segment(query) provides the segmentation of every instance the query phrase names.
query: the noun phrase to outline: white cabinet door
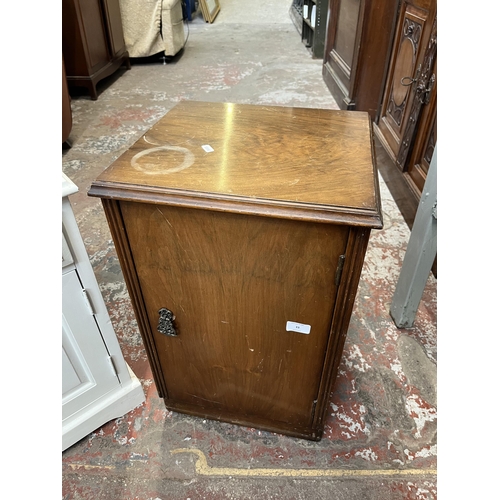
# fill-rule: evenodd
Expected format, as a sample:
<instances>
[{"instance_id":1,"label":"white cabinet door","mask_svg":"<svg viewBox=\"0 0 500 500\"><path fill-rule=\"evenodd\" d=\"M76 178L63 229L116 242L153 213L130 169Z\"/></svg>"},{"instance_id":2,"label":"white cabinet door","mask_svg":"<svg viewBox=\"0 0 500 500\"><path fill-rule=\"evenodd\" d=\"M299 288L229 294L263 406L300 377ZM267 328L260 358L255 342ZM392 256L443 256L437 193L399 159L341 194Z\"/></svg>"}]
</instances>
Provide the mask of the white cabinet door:
<instances>
[{"instance_id":1,"label":"white cabinet door","mask_svg":"<svg viewBox=\"0 0 500 500\"><path fill-rule=\"evenodd\" d=\"M118 388L120 384L112 365L111 360L92 312L84 295L84 290L81 284L76 271L72 270L62 276L62 306L63 311L62 324L62 415L63 421L97 400L109 392Z\"/></svg>"}]
</instances>

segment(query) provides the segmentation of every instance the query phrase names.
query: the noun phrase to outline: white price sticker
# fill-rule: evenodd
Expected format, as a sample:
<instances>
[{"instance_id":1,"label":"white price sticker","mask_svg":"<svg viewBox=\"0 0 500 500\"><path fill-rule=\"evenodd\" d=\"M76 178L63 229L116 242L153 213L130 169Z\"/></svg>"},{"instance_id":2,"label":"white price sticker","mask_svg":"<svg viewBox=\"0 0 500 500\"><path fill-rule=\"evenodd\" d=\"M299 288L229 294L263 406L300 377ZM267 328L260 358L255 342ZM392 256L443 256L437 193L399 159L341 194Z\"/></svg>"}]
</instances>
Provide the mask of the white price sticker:
<instances>
[{"instance_id":1,"label":"white price sticker","mask_svg":"<svg viewBox=\"0 0 500 500\"><path fill-rule=\"evenodd\" d=\"M291 331L300 333L305 334L309 334L311 330L311 326L306 324L296 323L298 322L287 321L286 326L286 331Z\"/></svg>"}]
</instances>

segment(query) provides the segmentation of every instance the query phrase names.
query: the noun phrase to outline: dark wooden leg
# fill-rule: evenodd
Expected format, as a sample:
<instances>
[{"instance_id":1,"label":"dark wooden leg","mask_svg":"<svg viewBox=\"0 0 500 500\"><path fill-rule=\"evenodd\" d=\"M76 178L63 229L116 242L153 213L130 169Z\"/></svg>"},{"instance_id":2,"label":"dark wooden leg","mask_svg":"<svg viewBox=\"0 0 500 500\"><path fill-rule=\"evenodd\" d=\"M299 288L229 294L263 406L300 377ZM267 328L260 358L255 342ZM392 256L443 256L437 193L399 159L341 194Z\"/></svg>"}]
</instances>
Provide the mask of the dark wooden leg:
<instances>
[{"instance_id":1,"label":"dark wooden leg","mask_svg":"<svg viewBox=\"0 0 500 500\"><path fill-rule=\"evenodd\" d=\"M87 86L92 100L97 100L98 98L96 87L96 83L92 82L94 81L89 81L88 85Z\"/></svg>"}]
</instances>

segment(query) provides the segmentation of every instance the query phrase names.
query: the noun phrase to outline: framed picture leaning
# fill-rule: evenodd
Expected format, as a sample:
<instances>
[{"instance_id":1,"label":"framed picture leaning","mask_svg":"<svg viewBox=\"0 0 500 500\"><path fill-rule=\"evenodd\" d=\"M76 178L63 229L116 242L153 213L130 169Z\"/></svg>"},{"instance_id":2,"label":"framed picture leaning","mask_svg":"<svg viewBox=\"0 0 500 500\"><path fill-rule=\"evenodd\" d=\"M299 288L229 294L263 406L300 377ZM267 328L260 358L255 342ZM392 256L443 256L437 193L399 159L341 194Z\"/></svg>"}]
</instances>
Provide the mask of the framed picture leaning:
<instances>
[{"instance_id":1,"label":"framed picture leaning","mask_svg":"<svg viewBox=\"0 0 500 500\"><path fill-rule=\"evenodd\" d=\"M220 10L219 0L200 0L201 7L203 16L206 22L213 23L217 15Z\"/></svg>"}]
</instances>

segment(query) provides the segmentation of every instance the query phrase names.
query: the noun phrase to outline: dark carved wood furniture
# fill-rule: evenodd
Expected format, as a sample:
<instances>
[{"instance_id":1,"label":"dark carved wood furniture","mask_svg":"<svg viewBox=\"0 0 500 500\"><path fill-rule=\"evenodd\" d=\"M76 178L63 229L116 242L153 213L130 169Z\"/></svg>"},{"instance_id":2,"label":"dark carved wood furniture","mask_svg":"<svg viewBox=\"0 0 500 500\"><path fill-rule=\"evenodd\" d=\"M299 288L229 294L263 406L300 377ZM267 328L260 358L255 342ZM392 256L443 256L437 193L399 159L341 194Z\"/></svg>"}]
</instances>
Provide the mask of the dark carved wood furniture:
<instances>
[{"instance_id":1,"label":"dark carved wood furniture","mask_svg":"<svg viewBox=\"0 0 500 500\"><path fill-rule=\"evenodd\" d=\"M437 139L437 0L407 0L401 2L396 30L394 35L389 66L378 118L374 126L377 137L397 169L402 175L407 184L410 197L419 204ZM437 278L437 258L432 269L433 273Z\"/></svg>"},{"instance_id":2,"label":"dark carved wood furniture","mask_svg":"<svg viewBox=\"0 0 500 500\"><path fill-rule=\"evenodd\" d=\"M68 83L69 87L86 87L92 99L97 100L97 93L96 86L99 81L112 74L124 63L130 69L129 56L125 46L119 0L63 0L62 7L62 43Z\"/></svg>"},{"instance_id":3,"label":"dark carved wood furniture","mask_svg":"<svg viewBox=\"0 0 500 500\"><path fill-rule=\"evenodd\" d=\"M374 122L374 132L407 185L408 196L418 203L437 139L437 39L436 0L330 0L323 73L324 79L334 98L341 109L367 111Z\"/></svg>"},{"instance_id":4,"label":"dark carved wood furniture","mask_svg":"<svg viewBox=\"0 0 500 500\"><path fill-rule=\"evenodd\" d=\"M408 0L401 3L383 97L376 129L377 135L389 155L397 166L404 174L407 181L415 196L420 198L432 155L437 139L437 33L436 0Z\"/></svg>"},{"instance_id":5,"label":"dark carved wood furniture","mask_svg":"<svg viewBox=\"0 0 500 500\"><path fill-rule=\"evenodd\" d=\"M381 98L390 51L398 4L390 0L329 0L329 20L326 30L326 42L324 56L323 77L335 100L341 109L367 111L372 119L376 118Z\"/></svg>"},{"instance_id":6,"label":"dark carved wood furniture","mask_svg":"<svg viewBox=\"0 0 500 500\"><path fill-rule=\"evenodd\" d=\"M357 112L185 101L178 104L93 182L88 195L101 197L160 396L169 409L315 440L321 439L330 388L338 369L371 229L382 227L382 214L374 154L371 122L367 113Z\"/></svg>"}]
</instances>

